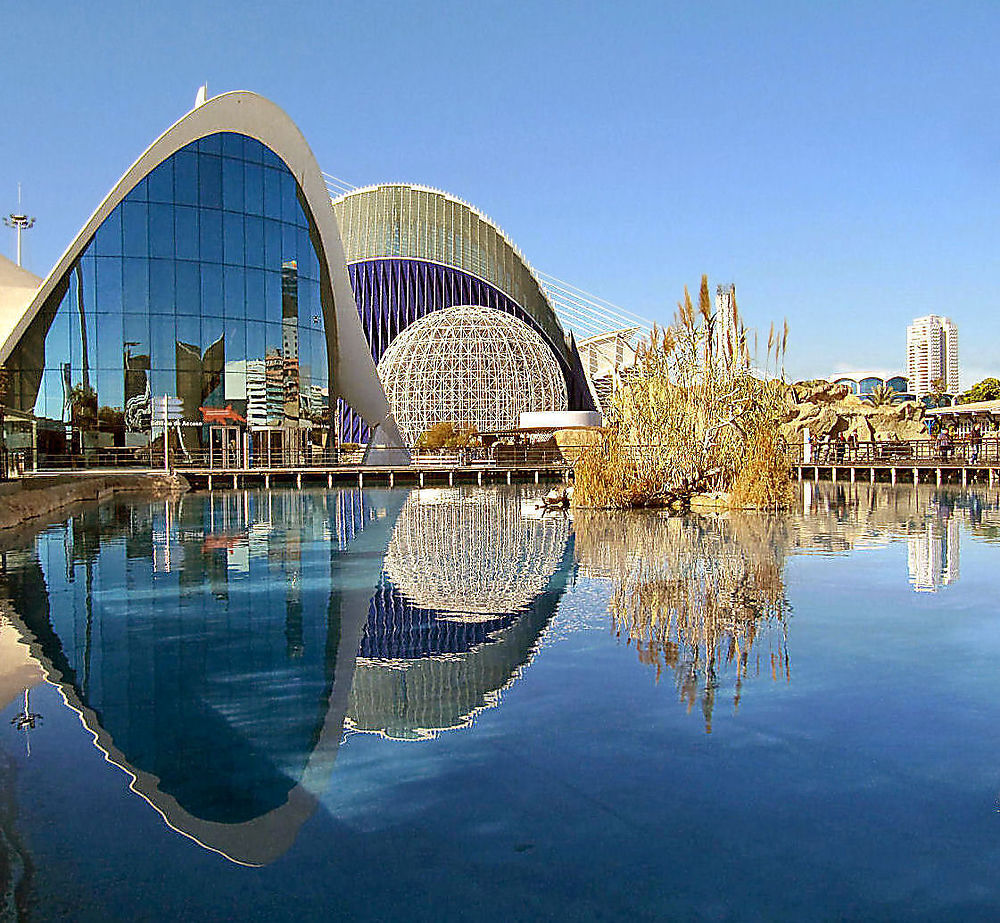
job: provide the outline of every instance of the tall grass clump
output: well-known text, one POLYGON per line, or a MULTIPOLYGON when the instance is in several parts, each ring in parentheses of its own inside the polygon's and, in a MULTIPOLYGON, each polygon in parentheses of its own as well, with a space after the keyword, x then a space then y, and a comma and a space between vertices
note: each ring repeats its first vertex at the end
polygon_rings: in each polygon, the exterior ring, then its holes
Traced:
POLYGON ((764 369, 754 369, 747 335, 734 301, 726 318, 713 315, 707 293, 707 277, 703 277, 699 307, 696 311, 686 287, 673 323, 665 329, 655 328, 641 345, 634 365, 619 375, 607 412, 606 428, 599 442, 583 452, 575 468, 575 506, 613 508, 671 505, 677 498, 708 490, 735 491, 742 504, 774 508, 787 505, 791 495, 789 463, 775 433, 784 413, 785 386, 783 365, 788 337, 787 322, 779 332, 771 325, 764 369))

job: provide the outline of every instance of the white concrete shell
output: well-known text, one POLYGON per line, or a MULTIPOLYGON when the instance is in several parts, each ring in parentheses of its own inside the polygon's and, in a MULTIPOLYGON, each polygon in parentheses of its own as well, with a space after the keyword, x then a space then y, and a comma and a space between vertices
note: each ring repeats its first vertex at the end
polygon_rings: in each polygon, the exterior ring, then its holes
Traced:
POLYGON ((324 277, 322 284, 322 305, 328 348, 331 397, 343 397, 378 431, 371 441, 397 447, 403 445, 378 377, 361 327, 357 307, 347 273, 342 241, 321 171, 306 140, 287 114, 273 103, 249 91, 234 91, 217 96, 192 109, 151 144, 106 196, 52 270, 0 346, 0 364, 4 363, 54 289, 75 263, 100 226, 127 194, 161 163, 193 141, 221 132, 233 132, 252 138, 266 146, 285 163, 305 197, 308 212, 319 239, 313 241, 324 277))

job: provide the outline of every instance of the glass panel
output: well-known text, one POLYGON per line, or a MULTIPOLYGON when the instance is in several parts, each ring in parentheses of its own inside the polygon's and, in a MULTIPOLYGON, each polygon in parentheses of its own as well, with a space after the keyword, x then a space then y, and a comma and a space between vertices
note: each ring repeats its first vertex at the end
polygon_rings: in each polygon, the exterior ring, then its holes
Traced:
POLYGON ((149 324, 149 316, 145 314, 134 314, 126 313, 123 317, 123 331, 125 354, 130 359, 130 363, 133 367, 140 356, 145 357, 147 366, 150 351, 149 324))
POLYGON ((247 214, 263 215, 263 168, 255 164, 247 163, 244 167, 245 201, 245 210, 247 214))
POLYGON ((264 215, 277 219, 281 217, 281 198, 280 175, 278 171, 273 169, 265 169, 263 173, 264 181, 264 215))
POLYGON ((223 286, 222 275, 222 267, 214 264, 203 264, 201 266, 201 288, 202 310, 203 315, 222 318, 224 312, 223 286))
POLYGON ((152 346, 151 366, 155 369, 171 369, 175 367, 176 355, 176 323, 173 315, 152 315, 150 319, 150 334, 152 346))
POLYGON ((245 261, 247 266, 264 267, 264 224, 263 220, 255 217, 247 216, 245 220, 245 261))
POLYGON ((99 371, 97 376, 98 386, 98 398, 101 409, 99 413, 100 428, 107 430, 125 427, 121 412, 124 407, 124 381, 121 367, 121 355, 119 351, 118 361, 119 368, 115 370, 109 370, 99 371), (112 409, 120 412, 116 414, 106 413, 112 409))
POLYGON ((97 356, 88 356, 88 361, 96 368, 121 371, 123 359, 121 346, 123 339, 123 322, 121 316, 100 314, 95 317, 94 343, 97 351, 97 356))
POLYGON ((148 198, 150 202, 173 204, 174 200, 173 186, 174 182, 173 159, 171 158, 158 166, 148 175, 148 198))
POLYGON ((222 263, 224 255, 223 246, 223 217, 221 212, 213 210, 204 210, 199 213, 200 237, 200 257, 202 261, 217 263, 222 263))
POLYGON ((147 236, 148 224, 148 206, 143 203, 126 202, 119 206, 123 211, 123 252, 125 256, 144 257, 148 256, 148 240, 147 236))
POLYGON ((244 137, 244 158, 253 163, 258 164, 263 162, 263 145, 254 139, 248 137, 244 137))
POLYGON ((95 253, 102 256, 117 256, 122 254, 122 222, 121 207, 119 206, 112 211, 99 227, 95 235, 93 248, 95 253))
POLYGON ((225 318, 230 319, 246 320, 245 298, 245 270, 241 267, 226 266, 224 271, 225 303, 225 318))
POLYGON ((235 213, 223 212, 224 230, 224 262, 231 264, 244 265, 244 220, 243 216, 235 213))
POLYGON ((280 273, 268 271, 265 275, 265 319, 269 322, 281 323, 282 315, 282 304, 281 277, 280 273))
POLYGON ((149 280, 148 261, 144 259, 132 258, 127 258, 123 260, 124 272, 124 311, 136 313, 149 310, 149 280))
POLYGON ((199 317, 191 315, 179 315, 176 319, 176 335, 178 343, 187 344, 200 352, 201 332, 201 322, 199 317))
POLYGON ((197 153, 186 149, 177 153, 174 158, 174 202, 178 204, 198 205, 199 187, 198 177, 199 171, 199 159, 197 153))
POLYGON ((176 309, 178 314, 185 314, 196 315, 200 313, 201 307, 200 265, 194 262, 178 261, 175 268, 176 272, 176 309))
POLYGON ((246 327, 247 332, 246 337, 246 354, 248 358, 263 358, 265 354, 265 324, 260 322, 248 321, 246 327))
POLYGON ((149 262, 150 296, 150 312, 154 314, 174 314, 176 301, 174 280, 175 264, 173 260, 160 260, 154 259, 149 262))
POLYGON ((222 148, 222 133, 217 133, 200 139, 197 146, 199 151, 211 153, 217 155, 221 154, 222 148))
POLYGON ((249 268, 246 273, 246 316, 248 320, 266 321, 265 302, 265 274, 263 270, 253 268, 249 268))
POLYGON ((244 138, 242 135, 227 132, 222 134, 221 138, 222 142, 222 150, 224 157, 233 158, 240 160, 244 159, 244 138))
POLYGON ((266 219, 264 223, 264 231, 265 241, 263 266, 273 269, 279 269, 282 262, 282 225, 274 220, 266 219))
POLYGON ((103 313, 111 313, 120 314, 122 310, 122 290, 123 286, 122 271, 122 260, 118 258, 104 257, 97 260, 97 293, 96 310, 103 313))
POLYGON ((244 188, 244 170, 242 161, 225 158, 222 162, 223 206, 226 210, 241 212, 245 211, 244 188))
POLYGON ((149 252, 151 256, 167 259, 172 259, 174 255, 174 225, 173 206, 161 204, 150 204, 149 209, 149 252))
POLYGON ((211 156, 199 156, 199 204, 203 207, 222 208, 222 158, 211 156))
POLYGON ((179 206, 174 209, 175 229, 175 241, 176 255, 179 259, 194 260, 199 259, 199 211, 195 208, 184 206, 179 206))
POLYGON ((224 329, 224 322, 221 318, 211 317, 203 317, 201 320, 201 346, 203 355, 207 353, 214 348, 217 353, 222 340, 224 329))

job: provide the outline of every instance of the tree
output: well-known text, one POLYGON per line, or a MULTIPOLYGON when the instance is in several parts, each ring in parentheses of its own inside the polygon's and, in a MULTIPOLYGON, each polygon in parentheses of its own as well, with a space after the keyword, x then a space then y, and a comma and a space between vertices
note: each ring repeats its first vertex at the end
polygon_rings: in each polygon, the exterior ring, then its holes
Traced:
POLYGON ((929 395, 935 407, 942 405, 943 398, 946 391, 946 383, 944 378, 938 377, 930 382, 930 390, 929 395))
POLYGON ((982 380, 957 397, 957 403, 961 404, 985 401, 1000 400, 1000 380, 994 377, 990 377, 982 380))
POLYGON ((864 397, 863 402, 873 407, 884 407, 891 406, 897 400, 897 391, 884 384, 880 384, 864 397))

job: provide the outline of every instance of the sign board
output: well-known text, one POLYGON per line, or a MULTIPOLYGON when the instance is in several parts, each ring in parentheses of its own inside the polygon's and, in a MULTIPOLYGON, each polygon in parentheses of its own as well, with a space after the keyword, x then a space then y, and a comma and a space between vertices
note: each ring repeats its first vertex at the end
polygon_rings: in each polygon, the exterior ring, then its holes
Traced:
POLYGON ((181 399, 174 396, 164 395, 158 398, 157 405, 158 415, 161 419, 165 418, 169 422, 180 421, 183 417, 183 407, 181 399))

